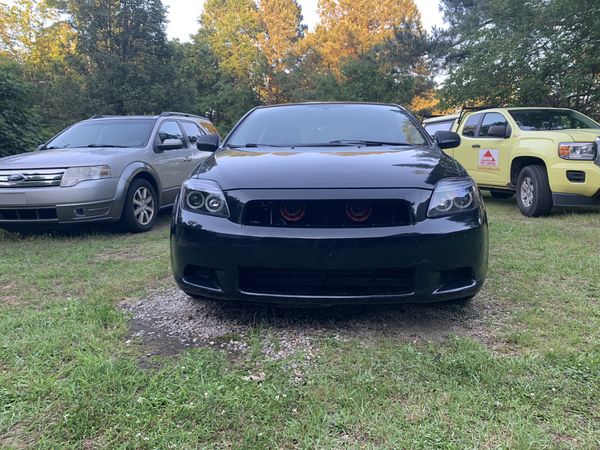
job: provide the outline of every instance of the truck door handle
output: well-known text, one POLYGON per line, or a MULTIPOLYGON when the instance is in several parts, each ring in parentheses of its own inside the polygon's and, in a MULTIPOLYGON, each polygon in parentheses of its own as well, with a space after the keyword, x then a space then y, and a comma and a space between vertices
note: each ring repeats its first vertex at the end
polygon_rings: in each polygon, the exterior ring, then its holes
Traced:
POLYGON ((191 157, 186 157, 185 156, 184 161, 189 162, 187 161, 192 161, 193 158, 191 157))
POLYGON ((474 144, 473 143, 472 148, 479 148, 481 147, 480 144, 474 144))

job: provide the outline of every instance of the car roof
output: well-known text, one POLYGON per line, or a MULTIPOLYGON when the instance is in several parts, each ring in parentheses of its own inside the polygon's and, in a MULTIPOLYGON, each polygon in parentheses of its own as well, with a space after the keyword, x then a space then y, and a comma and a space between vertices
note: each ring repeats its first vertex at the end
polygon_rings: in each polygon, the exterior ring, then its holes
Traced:
POLYGON ((149 119, 156 120, 162 117, 166 118, 171 117, 180 119, 184 118, 201 120, 206 121, 210 121, 209 119, 203 116, 196 115, 187 113, 175 112, 162 112, 161 114, 155 115, 95 115, 86 120, 110 120, 131 119, 136 120, 149 119))
POLYGON ((376 102, 369 102, 347 101, 316 101, 314 102, 300 102, 284 103, 268 105, 263 105, 255 107, 254 109, 261 109, 282 107, 293 106, 300 106, 323 105, 360 105, 383 106, 390 106, 399 108, 404 110, 405 108, 397 104, 390 103, 376 102))

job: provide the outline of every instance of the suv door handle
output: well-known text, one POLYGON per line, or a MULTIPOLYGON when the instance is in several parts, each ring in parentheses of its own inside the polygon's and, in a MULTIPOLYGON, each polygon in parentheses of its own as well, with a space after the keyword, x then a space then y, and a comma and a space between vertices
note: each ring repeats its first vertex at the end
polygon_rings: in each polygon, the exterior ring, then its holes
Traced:
POLYGON ((474 144, 473 143, 472 148, 479 148, 481 147, 480 144, 474 144))
POLYGON ((192 161, 193 158, 191 157, 186 157, 185 156, 184 161, 189 162, 187 161, 192 161))

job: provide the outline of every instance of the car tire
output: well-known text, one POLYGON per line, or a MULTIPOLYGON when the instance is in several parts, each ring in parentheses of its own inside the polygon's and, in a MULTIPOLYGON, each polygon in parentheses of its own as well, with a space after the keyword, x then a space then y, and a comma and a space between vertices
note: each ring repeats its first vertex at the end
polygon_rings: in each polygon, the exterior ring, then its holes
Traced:
POLYGON ((545 167, 540 165, 531 165, 523 168, 518 176, 517 185, 517 203, 523 215, 530 217, 537 217, 547 215, 553 207, 552 194, 549 185, 547 173, 545 167))
POLYGON ((490 192, 491 196, 495 199, 508 199, 513 197, 514 196, 514 192, 504 191, 491 190, 490 192))
POLYGON ((156 193, 152 185, 146 179, 136 179, 131 184, 128 189, 121 218, 121 225, 124 230, 135 233, 149 231, 153 226, 157 218, 159 209, 158 201, 156 193))

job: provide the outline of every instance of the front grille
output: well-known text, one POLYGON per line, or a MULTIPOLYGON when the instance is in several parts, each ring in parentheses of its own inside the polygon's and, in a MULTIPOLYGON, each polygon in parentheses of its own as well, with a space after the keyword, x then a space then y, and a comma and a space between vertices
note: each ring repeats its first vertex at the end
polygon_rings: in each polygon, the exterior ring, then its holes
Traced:
POLYGON ((248 293, 301 296, 350 296, 373 295, 400 295, 413 293, 415 286, 415 269, 325 270, 303 269, 259 268, 243 268, 239 268, 239 284, 242 291, 248 293))
POLYGON ((0 209, 0 222, 5 222, 16 221, 20 222, 27 221, 50 221, 57 220, 58 217, 56 208, 21 208, 19 209, 0 209))
POLYGON ((242 224, 247 225, 269 227, 326 228, 341 228, 384 227, 410 225, 412 219, 410 203, 404 200, 386 199, 382 200, 295 200, 291 201, 269 200, 251 201, 246 204, 242 218, 242 224))
POLYGON ((60 186, 65 169, 32 169, 28 170, 0 170, 0 188, 12 188, 35 187, 43 187, 60 186))

